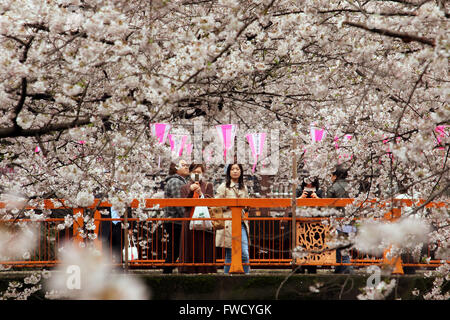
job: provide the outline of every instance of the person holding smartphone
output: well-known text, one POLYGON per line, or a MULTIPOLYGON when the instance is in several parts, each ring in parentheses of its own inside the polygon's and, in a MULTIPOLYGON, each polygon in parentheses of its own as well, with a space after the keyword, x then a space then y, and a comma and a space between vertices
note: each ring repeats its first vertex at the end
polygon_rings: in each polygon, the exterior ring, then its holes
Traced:
MULTIPOLYGON (((216 273, 217 269, 214 265, 214 255, 215 251, 213 230, 190 230, 189 225, 190 221, 183 221, 181 240, 180 257, 181 262, 186 263, 203 263, 203 266, 183 266, 179 268, 179 273, 200 273, 204 274, 211 273, 216 273)), ((190 176, 189 182, 181 188, 181 198, 213 198, 214 195, 212 183, 205 181, 204 175, 205 169, 203 164, 191 164, 189 168, 190 176)), ((194 208, 192 207, 185 207, 184 218, 191 218, 194 208)))

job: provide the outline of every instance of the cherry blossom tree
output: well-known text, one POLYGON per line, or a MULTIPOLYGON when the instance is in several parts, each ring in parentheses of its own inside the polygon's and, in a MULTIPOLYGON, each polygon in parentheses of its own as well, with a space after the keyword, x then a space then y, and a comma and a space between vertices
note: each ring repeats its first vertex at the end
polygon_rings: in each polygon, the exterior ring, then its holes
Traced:
MULTIPOLYGON (((449 3, 441 0, 345 1, 339 0, 245 0, 196 1, 90 0, 4 0, 0 5, 0 138, 1 194, 18 195, 30 202, 47 198, 65 199, 70 205, 86 207, 97 197, 109 200, 122 214, 131 200, 151 197, 156 183, 150 174, 159 173, 158 156, 166 166, 171 154, 150 134, 149 123, 163 122, 187 126, 200 119, 207 127, 222 123, 239 123, 241 130, 280 130, 278 176, 292 177, 292 155, 310 174, 322 178, 324 188, 335 165, 342 160, 349 169, 352 196, 360 200, 372 199, 389 200, 402 194, 431 201, 448 201, 449 179, 449 106, 448 66, 449 52, 449 3), (327 139, 317 144, 310 144, 309 129, 312 123, 327 130, 327 139), (298 148, 291 149, 294 137, 298 148)), ((448 212, 438 210, 424 211, 422 206, 410 211, 409 216, 419 213, 439 227, 430 234, 430 242, 439 241, 448 247, 448 212)), ((368 208, 348 207, 347 218, 380 217, 385 213, 368 208)), ((11 218, 24 210, 3 210, 4 218, 11 218)))

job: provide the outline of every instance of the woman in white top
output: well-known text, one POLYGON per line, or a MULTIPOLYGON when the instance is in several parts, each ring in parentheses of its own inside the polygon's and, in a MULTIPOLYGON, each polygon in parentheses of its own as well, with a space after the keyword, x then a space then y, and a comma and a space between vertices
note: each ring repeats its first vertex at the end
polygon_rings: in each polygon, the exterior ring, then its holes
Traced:
MULTIPOLYGON (((234 164, 228 166, 226 173, 226 181, 221 184, 217 189, 215 198, 248 198, 248 190, 243 181, 243 168, 241 164, 234 164)), ((225 248, 225 264, 231 264, 232 232, 232 220, 225 220, 225 228, 216 231, 216 236, 215 240, 216 246, 225 248)), ((242 263, 249 263, 249 226, 247 220, 242 220, 242 263)), ((223 209, 223 218, 232 218, 231 210, 228 206, 223 209)), ((250 265, 244 265, 243 267, 246 274, 250 272, 250 265)), ((230 268, 229 265, 224 265, 224 273, 228 273, 230 268)), ((244 210, 241 214, 245 215, 244 210)))

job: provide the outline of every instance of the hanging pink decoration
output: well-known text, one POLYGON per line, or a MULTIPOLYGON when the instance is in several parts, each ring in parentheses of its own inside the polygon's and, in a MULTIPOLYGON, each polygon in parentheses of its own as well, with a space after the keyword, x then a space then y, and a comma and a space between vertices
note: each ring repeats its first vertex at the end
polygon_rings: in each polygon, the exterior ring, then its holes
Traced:
POLYGON ((254 133, 246 135, 246 137, 249 143, 252 153, 254 161, 253 167, 252 168, 252 172, 254 172, 257 164, 258 158, 262 154, 266 136, 266 132, 261 132, 263 133, 254 133))
POLYGON ((39 146, 36 146, 35 150, 33 151, 36 153, 40 152, 41 150, 39 146))
POLYGON ((326 130, 322 128, 317 127, 313 125, 311 125, 310 130, 312 143, 320 142, 326 138, 326 130))
POLYGON ((233 124, 226 124, 224 125, 217 125, 216 128, 218 135, 221 140, 223 148, 223 153, 225 162, 226 164, 227 151, 232 149, 234 145, 234 141, 236 134, 237 129, 237 125, 233 124))
MULTIPOLYGON (((161 144, 165 144, 168 134, 170 130, 171 126, 170 124, 162 123, 153 123, 155 124, 150 124, 151 131, 154 136, 158 138, 158 142, 161 144)), ((160 154, 158 157, 158 168, 160 168, 161 158, 160 154)))
POLYGON ((168 137, 172 153, 180 157, 181 157, 183 153, 183 149, 184 149, 186 145, 186 141, 188 137, 187 135, 175 135, 169 134, 168 137))
POLYGON ((164 144, 165 143, 169 132, 171 128, 171 126, 170 124, 162 123, 155 123, 150 125, 152 134, 159 139, 159 143, 162 144, 164 144))
MULTIPOLYGON (((446 131, 446 125, 440 125, 435 128, 436 134, 437 132, 436 139, 437 140, 436 143, 437 145, 441 145, 441 144, 447 135, 448 138, 449 134, 446 131)), ((442 150, 445 148, 441 146, 437 148, 439 149, 442 150)))

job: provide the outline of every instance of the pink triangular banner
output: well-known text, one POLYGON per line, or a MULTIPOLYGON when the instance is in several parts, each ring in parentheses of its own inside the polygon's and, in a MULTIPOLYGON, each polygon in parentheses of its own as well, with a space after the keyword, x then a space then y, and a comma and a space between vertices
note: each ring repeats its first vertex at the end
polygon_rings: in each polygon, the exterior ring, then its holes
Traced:
POLYGON ((254 172, 256 168, 258 157, 262 154, 264 146, 266 135, 265 131, 261 133, 254 133, 246 135, 247 140, 248 140, 252 153, 254 159, 254 163, 252 168, 252 172, 254 172))
POLYGON ((182 157, 183 150, 186 144, 186 141, 188 137, 187 135, 175 135, 169 134, 168 137, 170 143, 171 151, 178 156, 182 157))
POLYGON ((319 142, 325 139, 326 137, 326 130, 315 126, 311 126, 310 130, 312 143, 319 142))
POLYGON ((234 144, 234 140, 236 135, 237 125, 233 124, 226 124, 224 125, 217 125, 216 128, 218 135, 221 140, 223 149, 223 153, 225 162, 226 162, 227 154, 227 150, 231 150, 234 144))
POLYGON ((155 124, 151 124, 151 130, 153 135, 159 139, 159 143, 162 144, 164 144, 165 143, 168 136, 168 134, 171 128, 171 126, 170 124, 162 123, 153 123, 155 124))

